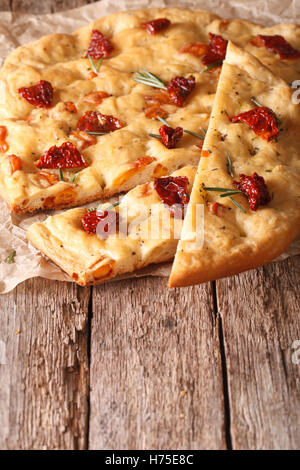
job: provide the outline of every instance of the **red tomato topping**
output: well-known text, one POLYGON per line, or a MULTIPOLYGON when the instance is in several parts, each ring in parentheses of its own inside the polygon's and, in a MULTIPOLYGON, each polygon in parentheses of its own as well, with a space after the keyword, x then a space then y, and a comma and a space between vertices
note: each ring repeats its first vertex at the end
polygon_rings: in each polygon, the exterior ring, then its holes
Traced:
POLYGON ((224 213, 225 206, 217 202, 213 202, 215 203, 209 203, 209 208, 210 212, 217 216, 221 217, 225 214, 224 213))
POLYGON ((51 107, 53 98, 53 88, 50 82, 44 80, 40 80, 37 84, 29 87, 28 88, 24 87, 18 90, 21 96, 25 99, 31 104, 38 107, 43 108, 47 108, 51 107))
POLYGON ((201 56, 207 53, 208 47, 205 43, 199 42, 193 42, 186 45, 180 49, 180 53, 189 53, 197 57, 201 56))
POLYGON ((73 114, 73 113, 77 113, 77 109, 75 104, 72 102, 66 102, 65 101, 64 106, 65 111, 69 112, 73 114))
POLYGON ((91 38, 88 50, 85 57, 89 56, 95 59, 99 59, 103 57, 105 58, 109 56, 110 54, 114 49, 114 48, 110 41, 98 30, 94 29, 91 34, 91 38))
POLYGON ((192 92, 195 87, 195 79, 193 76, 189 76, 188 78, 176 76, 168 84, 168 91, 170 100, 178 107, 182 107, 184 102, 188 95, 192 92))
POLYGON ((118 213, 114 211, 98 210, 91 210, 86 213, 82 218, 82 222, 84 230, 89 234, 93 234, 97 233, 100 238, 107 238, 111 233, 116 233, 118 222, 119 217, 118 213))
POLYGON ((240 182, 233 181, 233 186, 237 189, 241 191, 247 196, 250 208, 255 212, 259 206, 268 204, 271 200, 271 198, 266 185, 263 177, 259 176, 255 171, 252 176, 248 176, 243 174, 240 175, 240 182))
POLYGON ((285 39, 283 36, 279 35, 267 36, 269 35, 258 35, 251 40, 251 44, 257 47, 261 47, 263 46, 267 49, 275 53, 278 53, 281 59, 295 59, 300 57, 300 52, 292 47, 285 39))
POLYGON ((89 132, 99 132, 108 133, 120 129, 122 126, 121 122, 118 119, 111 115, 104 115, 98 112, 94 111, 87 111, 81 117, 78 121, 76 128, 79 130, 89 132))
POLYGON ((146 29, 149 34, 155 34, 167 28, 171 23, 168 19, 164 18, 160 18, 155 20, 154 20, 144 23, 143 22, 140 26, 144 29, 146 29))
POLYGON ((184 207, 189 201, 189 194, 187 193, 187 189, 189 182, 188 178, 184 176, 180 176, 176 177, 168 176, 170 177, 159 178, 155 178, 154 183, 154 187, 162 201, 166 204, 171 207, 171 214, 175 217, 179 217, 184 218, 184 207))
POLYGON ((22 165, 21 159, 17 156, 12 154, 13 155, 8 155, 7 157, 9 161, 11 170, 11 174, 12 174, 16 171, 21 169, 22 165))
POLYGON ((37 167, 41 169, 43 168, 50 169, 60 168, 63 169, 81 167, 85 167, 86 163, 83 157, 73 144, 70 142, 64 142, 60 147, 54 146, 51 147, 46 151, 44 153, 36 164, 37 167))
POLYGON ((277 120, 275 113, 271 109, 267 107, 257 107, 245 112, 241 113, 231 119, 232 123, 242 122, 247 123, 254 131, 258 135, 265 140, 270 141, 278 136, 279 132, 277 120))
POLYGON ((214 63, 221 62, 225 59, 228 41, 223 38, 222 36, 210 33, 209 32, 210 39, 210 43, 208 47, 207 51, 205 55, 202 59, 202 63, 205 65, 209 65, 214 63))
POLYGON ((9 146, 7 142, 6 143, 6 139, 8 135, 8 131, 6 126, 0 126, 0 152, 5 153, 9 148, 9 146))
POLYGON ((160 92, 152 94, 153 95, 145 95, 144 98, 148 106, 153 105, 170 104, 170 100, 168 92, 164 90, 161 90, 160 92))
POLYGON ((92 92, 85 95, 83 99, 83 101, 89 103, 89 104, 98 105, 102 103, 103 99, 104 99, 110 96, 107 92, 101 91, 95 91, 97 92, 92 92))
POLYGON ((165 119, 168 117, 168 113, 165 109, 158 105, 152 105, 144 110, 145 116, 150 119, 157 119, 158 117, 158 116, 164 119, 165 119))
POLYGON ((175 148, 177 144, 180 140, 182 138, 183 132, 183 128, 179 127, 178 127, 174 129, 173 128, 166 125, 164 125, 159 128, 159 132, 161 136, 161 140, 163 144, 166 148, 171 149, 175 148))

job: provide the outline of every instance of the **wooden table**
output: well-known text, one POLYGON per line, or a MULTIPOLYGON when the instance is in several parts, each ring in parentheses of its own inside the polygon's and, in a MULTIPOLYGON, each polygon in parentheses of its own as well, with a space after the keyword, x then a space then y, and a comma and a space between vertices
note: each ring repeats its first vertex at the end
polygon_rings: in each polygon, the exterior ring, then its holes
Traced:
MULTIPOLYGON (((0 365, 0 448, 8 449, 295 449, 300 447, 300 301, 299 296, 300 264, 300 256, 227 279, 195 287, 169 290, 165 279, 145 278, 114 283, 92 288, 81 288, 73 284, 36 279, 25 282, 10 293, 0 297, 1 322, 0 339, 6 346, 6 364, 0 365)), ((0 9, 36 13, 52 12, 85 4, 85 0, 0 0, 0 9)))

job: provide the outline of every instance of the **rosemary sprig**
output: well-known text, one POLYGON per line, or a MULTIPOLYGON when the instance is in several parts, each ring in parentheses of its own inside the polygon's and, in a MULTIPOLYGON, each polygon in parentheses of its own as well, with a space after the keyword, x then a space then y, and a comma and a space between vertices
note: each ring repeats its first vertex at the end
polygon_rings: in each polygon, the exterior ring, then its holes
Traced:
POLYGON ((94 72, 97 74, 98 74, 99 70, 103 60, 103 57, 99 59, 99 61, 95 64, 93 60, 90 55, 88 55, 88 59, 94 72))
POLYGON ((203 127, 200 127, 200 129, 204 135, 205 136, 207 132, 203 127))
POLYGON ((239 190, 232 190, 232 191, 221 194, 220 193, 220 197, 228 197, 232 195, 239 194, 243 193, 239 190))
POLYGON ((160 78, 144 69, 141 69, 141 71, 136 72, 136 74, 133 78, 134 81, 156 88, 167 90, 167 86, 165 84, 160 78))
POLYGON ((117 203, 113 203, 109 206, 104 209, 104 210, 108 211, 121 204, 119 203, 121 202, 115 202, 117 203))
POLYGON ((64 181, 63 173, 61 168, 59 168, 59 177, 60 181, 64 181))
MULTIPOLYGON (((109 206, 104 209, 102 209, 107 211, 108 211, 112 209, 120 204, 120 202, 115 202, 117 203, 113 203, 109 206)), ((102 210, 101 208, 97 207, 94 207, 86 210, 89 212, 96 211, 100 209, 101 210, 102 210)))
POLYGON ((159 139, 163 138, 158 134, 148 133, 149 136, 153 138, 159 139))
POLYGON ((262 104, 261 104, 256 100, 254 96, 253 97, 252 95, 251 100, 256 106, 261 107, 262 107, 262 104))
POLYGON ((223 62, 224 61, 217 61, 217 62, 207 65, 208 66, 199 73, 201 74, 207 71, 211 70, 220 66, 222 66, 223 62))
POLYGON ((6 261, 7 264, 11 264, 14 260, 15 254, 16 256, 16 251, 14 250, 12 250, 9 255, 6 261))
POLYGON ((162 118, 163 117, 157 116, 157 120, 158 119, 165 125, 169 127, 171 126, 167 123, 167 121, 162 118))
POLYGON ((230 188, 214 187, 207 187, 203 186, 203 189, 207 191, 211 191, 225 193, 235 191, 234 189, 230 188))
POLYGON ((239 208, 242 212, 246 214, 246 211, 234 198, 230 197, 229 198, 235 206, 239 208))
POLYGON ((190 131, 186 129, 184 129, 184 132, 200 139, 200 140, 204 140, 204 137, 192 131, 190 131))
POLYGON ((226 153, 227 161, 227 166, 228 172, 232 178, 234 176, 233 174, 233 170, 231 158, 229 154, 230 153, 226 153))
MULTIPOLYGON (((200 139, 200 140, 204 140, 204 137, 192 131, 185 129, 183 129, 184 132, 200 139)), ((170 127, 166 120, 165 121, 162 117, 158 116, 157 118, 165 125, 169 127, 170 127)))
POLYGON ((69 181, 70 183, 74 183, 79 175, 81 173, 79 172, 76 173, 71 177, 69 181))
POLYGON ((107 132, 97 132, 89 131, 85 131, 87 134, 92 135, 105 135, 109 133, 107 132))
POLYGON ((207 191, 210 191, 221 192, 223 193, 219 196, 222 197, 229 197, 229 198, 235 206, 239 208, 243 213, 246 213, 245 209, 232 197, 231 196, 235 194, 242 194, 242 191, 229 188, 209 187, 205 187, 203 184, 203 189, 207 191))

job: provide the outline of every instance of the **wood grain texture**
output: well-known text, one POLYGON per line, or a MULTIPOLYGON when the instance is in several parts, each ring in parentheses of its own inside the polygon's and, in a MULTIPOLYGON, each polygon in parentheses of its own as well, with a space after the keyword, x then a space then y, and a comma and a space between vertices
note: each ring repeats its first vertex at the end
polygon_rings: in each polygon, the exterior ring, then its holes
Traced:
POLYGON ((23 13, 38 14, 52 13, 79 7, 93 2, 93 1, 86 0, 35 0, 10 0, 11 11, 23 13))
POLYGON ((5 364, 0 365, 0 449, 81 449, 86 447, 88 404, 89 369, 88 348, 88 311, 89 289, 80 288, 74 284, 53 282, 40 279, 34 279, 21 284, 12 293, 1 296, 0 304, 2 360, 5 364))
POLYGON ((93 315, 91 331, 91 344, 90 449, 216 449, 225 448, 222 380, 217 321, 213 312, 212 290, 209 284, 194 288, 170 290, 167 286, 167 280, 152 278, 144 278, 114 283, 95 288, 93 292, 93 315))
POLYGON ((275 263, 245 274, 217 282, 219 309, 222 315, 230 400, 232 442, 235 449, 300 449, 300 365, 292 362, 293 342, 300 339, 300 298, 299 294, 300 274, 300 255, 280 263, 275 263))

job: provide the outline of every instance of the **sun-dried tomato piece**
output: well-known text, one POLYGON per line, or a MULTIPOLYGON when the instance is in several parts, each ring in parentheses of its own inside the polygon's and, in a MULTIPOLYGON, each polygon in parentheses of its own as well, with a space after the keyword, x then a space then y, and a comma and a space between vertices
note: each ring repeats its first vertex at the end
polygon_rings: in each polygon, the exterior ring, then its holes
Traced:
POLYGON ((7 157, 9 161, 11 170, 11 174, 12 174, 16 171, 21 169, 22 165, 21 159, 17 156, 13 154, 12 155, 8 155, 7 157))
POLYGON ((87 133, 83 131, 73 131, 72 134, 73 135, 78 139, 81 141, 79 147, 80 150, 82 151, 90 146, 97 144, 97 138, 94 136, 87 133))
POLYGON ((50 169, 59 168, 63 169, 81 167, 85 167, 86 163, 83 157, 76 147, 72 143, 67 141, 63 143, 60 147, 54 146, 51 147, 46 151, 44 153, 36 164, 37 168, 44 169, 42 168, 50 169))
POLYGON ((43 108, 47 108, 51 107, 53 99, 53 88, 50 82, 44 80, 40 80, 37 84, 29 87, 24 87, 19 89, 19 94, 31 104, 37 107, 43 108))
POLYGON ((168 91, 170 99, 177 107, 182 107, 185 100, 190 93, 194 90, 195 86, 195 79, 192 75, 187 78, 177 76, 170 80, 168 84, 168 91))
POLYGON ((179 127, 178 127, 174 129, 173 128, 166 125, 164 125, 159 128, 159 132, 161 136, 161 140, 163 144, 166 148, 171 149, 175 148, 178 143, 182 137, 183 133, 183 128, 179 127))
POLYGON ((296 59, 300 57, 300 52, 292 47, 285 39, 282 35, 271 35, 273 36, 265 35, 258 35, 251 40, 251 44, 257 47, 264 47, 269 50, 275 53, 279 53, 280 59, 296 59))
POLYGON ((209 206, 209 211, 215 215, 221 217, 223 217, 225 208, 225 206, 217 202, 213 202, 215 203, 209 203, 208 208, 209 206))
POLYGON ((170 104, 170 98, 168 92, 164 90, 161 90, 160 92, 152 94, 153 95, 145 95, 144 98, 147 105, 155 105, 170 104))
POLYGON ((76 105, 72 102, 65 102, 64 105, 64 110, 73 114, 73 113, 77 113, 77 109, 76 105))
POLYGON ((110 96, 107 92, 103 91, 95 91, 97 92, 92 92, 85 95, 83 99, 83 101, 89 103, 89 104, 98 105, 102 103, 104 99, 110 96))
POLYGON ((207 44, 200 42, 192 42, 182 47, 179 52, 182 53, 188 53, 193 55, 197 57, 204 56, 202 55, 206 54, 209 46, 207 44))
POLYGON ((94 59, 99 59, 103 57, 105 58, 109 56, 110 54, 114 49, 114 47, 108 38, 107 38, 98 30, 94 29, 91 34, 91 38, 88 50, 85 57, 91 56, 94 59))
POLYGON ((83 114, 78 121, 76 128, 81 131, 90 132, 99 132, 108 133, 120 129, 122 126, 121 122, 118 119, 111 115, 104 115, 98 112, 94 111, 88 111, 83 114))
POLYGON ((154 183, 154 187, 157 192, 159 196, 165 204, 171 207, 171 214, 175 217, 179 217, 184 218, 184 209, 185 205, 189 203, 189 195, 187 191, 188 186, 189 182, 188 178, 184 176, 180 176, 176 177, 168 176, 170 177, 159 178, 155 178, 154 183))
POLYGON ((56 184, 59 180, 59 176, 56 174, 41 170, 38 174, 38 176, 44 179, 51 185, 56 184))
POLYGON ((165 119, 168 117, 168 113, 165 109, 158 105, 152 105, 144 110, 145 116, 150 119, 157 119, 158 117, 158 116, 164 119, 165 119))
MULTIPOLYGON (((211 153, 210 151, 206 150, 202 150, 201 153, 201 157, 209 157, 211 153)), ((203 143, 202 144, 203 146, 203 143)))
POLYGON ((6 126, 0 126, 0 151, 1 153, 5 153, 9 148, 9 146, 7 142, 6 143, 6 139, 8 135, 8 131, 6 126))
POLYGON ((111 234, 116 233, 117 227, 118 227, 119 215, 116 211, 96 210, 92 210, 87 212, 82 218, 82 222, 84 230, 89 234, 96 234, 101 238, 105 239, 111 234))
POLYGON ((208 65, 216 63, 221 62, 225 59, 228 41, 223 38, 222 36, 211 33, 209 33, 210 39, 210 43, 209 45, 206 53, 202 59, 202 63, 205 65, 208 65))
POLYGON ((171 23, 167 18, 161 18, 147 22, 140 24, 141 28, 146 29, 146 31, 150 34, 154 34, 158 33, 167 28, 168 28, 171 23))
POLYGON ((247 196, 250 208, 255 212, 259 206, 268 204, 272 200, 270 195, 266 184, 263 177, 259 176, 255 171, 252 176, 248 176, 240 173, 240 181, 233 181, 233 186, 237 189, 241 191, 247 196))
POLYGON ((266 107, 256 107, 250 110, 239 114, 230 119, 232 123, 242 122, 246 123, 252 128, 255 133, 265 140, 270 141, 278 136, 279 132, 277 119, 276 115, 270 108, 266 107))

